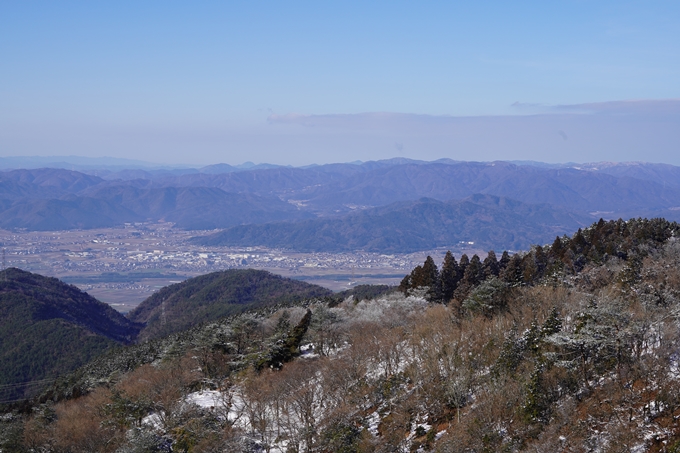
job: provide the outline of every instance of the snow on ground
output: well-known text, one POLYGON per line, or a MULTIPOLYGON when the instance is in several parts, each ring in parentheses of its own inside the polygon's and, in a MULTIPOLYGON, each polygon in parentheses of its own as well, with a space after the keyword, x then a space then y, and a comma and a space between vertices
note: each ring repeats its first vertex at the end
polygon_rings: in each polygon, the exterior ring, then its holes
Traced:
POLYGON ((154 430, 158 430, 162 429, 163 425, 160 416, 155 412, 149 415, 148 415, 142 419, 142 425, 147 426, 154 430))
POLYGON ((316 358, 320 356, 319 354, 315 352, 314 347, 312 343, 308 343, 310 344, 301 345, 300 348, 301 358, 306 359, 316 358))
POLYGON ((226 407, 225 396, 221 392, 214 390, 204 390, 192 393, 186 395, 185 402, 192 403, 202 408, 210 409, 226 407))
POLYGON ((368 431, 373 435, 377 437, 379 434, 378 428, 381 421, 381 419, 380 414, 376 411, 369 416, 368 421, 368 431))

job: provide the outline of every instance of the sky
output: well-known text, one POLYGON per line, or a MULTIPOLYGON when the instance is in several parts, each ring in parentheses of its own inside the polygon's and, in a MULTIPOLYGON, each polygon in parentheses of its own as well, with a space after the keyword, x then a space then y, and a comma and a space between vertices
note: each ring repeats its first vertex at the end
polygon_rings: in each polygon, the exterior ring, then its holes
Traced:
POLYGON ((405 2, 231 1, 225 2, 133 1, 100 2, 0 1, 0 156, 112 156, 166 164, 261 163, 300 165, 373 160, 399 156, 428 160, 532 160, 548 162, 640 161, 680 164, 680 1, 553 1, 405 2))

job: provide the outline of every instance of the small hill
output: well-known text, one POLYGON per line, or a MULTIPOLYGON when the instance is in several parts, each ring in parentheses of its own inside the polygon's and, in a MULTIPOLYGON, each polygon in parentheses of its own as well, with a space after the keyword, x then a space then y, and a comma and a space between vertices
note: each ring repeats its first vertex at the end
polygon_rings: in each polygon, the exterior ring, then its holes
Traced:
POLYGON ((250 309, 283 303, 289 303, 306 299, 330 296, 332 292, 325 288, 315 285, 278 276, 265 271, 246 269, 232 269, 224 271, 207 274, 165 287, 144 301, 127 315, 133 322, 146 324, 139 337, 140 341, 156 338, 189 328, 197 324, 240 313, 250 309))
POLYGON ((529 247, 533 243, 547 243, 555 237, 591 223, 592 217, 555 208, 548 205, 535 205, 490 195, 475 195, 466 199, 444 202, 426 198, 414 201, 399 202, 383 207, 368 209, 339 218, 323 218, 306 221, 237 226, 208 236, 195 238, 196 243, 212 246, 219 245, 260 245, 279 248, 288 248, 303 251, 327 251, 331 252, 355 250, 375 251, 380 253, 409 252, 432 249, 438 247, 450 247, 462 241, 473 242, 480 247, 517 250, 529 247))
POLYGON ((82 365, 112 346, 133 342, 139 330, 139 326, 125 318, 109 306, 99 301, 73 286, 66 284, 56 279, 12 268, 0 272, 0 387, 0 401, 19 399, 30 394, 36 383, 70 371, 82 365), (19 385, 28 382, 32 384, 19 385))

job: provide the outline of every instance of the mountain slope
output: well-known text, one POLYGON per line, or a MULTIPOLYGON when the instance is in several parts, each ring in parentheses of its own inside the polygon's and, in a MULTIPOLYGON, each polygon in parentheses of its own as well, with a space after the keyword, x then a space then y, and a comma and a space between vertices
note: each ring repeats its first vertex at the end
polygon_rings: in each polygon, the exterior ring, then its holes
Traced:
POLYGON ((4 172, 0 172, 0 197, 11 199, 29 197, 42 198, 47 197, 56 198, 68 194, 75 194, 87 188, 100 184, 103 180, 97 177, 78 172, 50 168, 27 170, 16 170, 4 172))
POLYGON ((647 179, 637 179, 627 175, 618 177, 596 171, 588 171, 571 168, 555 169, 516 165, 505 162, 462 162, 454 164, 408 164, 379 168, 339 180, 308 187, 295 194, 296 198, 305 202, 310 208, 320 212, 347 211, 349 206, 381 206, 398 201, 411 200, 426 197, 441 200, 461 199, 479 193, 511 198, 528 203, 547 203, 573 210, 587 211, 616 211, 636 209, 661 209, 680 205, 680 188, 647 179))
POLYGON ((502 249, 524 249, 535 243, 551 242, 557 236, 593 222, 591 217, 572 213, 543 205, 531 205, 508 199, 489 195, 475 195, 464 200, 444 202, 426 198, 410 202, 399 202, 384 207, 369 209, 351 214, 341 218, 326 218, 304 221, 240 226, 207 236, 193 239, 197 243, 210 246, 219 245, 258 245, 307 251, 338 251, 361 250, 390 253, 395 252, 407 252, 453 246, 461 241, 473 242, 480 247, 502 249))
POLYGON ((222 228, 247 223, 261 223, 284 220, 308 218, 313 215, 301 211, 296 207, 277 198, 259 196, 251 194, 228 193, 218 188, 210 187, 178 187, 156 188, 138 188, 127 185, 120 185, 92 189, 87 195, 119 205, 135 213, 143 219, 164 220, 174 222, 177 227, 188 229, 207 229, 222 228))
POLYGON ((575 165, 573 166, 581 169, 608 174, 617 177, 629 177, 641 180, 653 181, 663 185, 680 186, 680 167, 666 164, 639 162, 599 162, 593 163, 575 165))
POLYGON ((125 318, 109 306, 95 299, 73 286, 65 284, 56 279, 30 273, 14 268, 10 268, 0 272, 0 385, 2 400, 18 399, 30 392, 30 388, 20 385, 8 386, 12 384, 38 381, 71 371, 116 344, 127 344, 134 340, 139 330, 139 326, 125 318))
POLYGON ((306 299, 330 296, 333 292, 323 287, 281 277, 265 271, 232 269, 208 274, 165 287, 148 298, 128 314, 128 318, 134 322, 147 324, 138 337, 142 341, 180 331, 201 323, 242 312, 249 309, 306 299))
POLYGON ((69 195, 62 199, 32 199, 26 198, 14 201, 8 200, 0 200, 0 228, 23 228, 40 231, 53 230, 80 229, 111 227, 127 222, 142 221, 143 217, 118 204, 95 198, 69 195))

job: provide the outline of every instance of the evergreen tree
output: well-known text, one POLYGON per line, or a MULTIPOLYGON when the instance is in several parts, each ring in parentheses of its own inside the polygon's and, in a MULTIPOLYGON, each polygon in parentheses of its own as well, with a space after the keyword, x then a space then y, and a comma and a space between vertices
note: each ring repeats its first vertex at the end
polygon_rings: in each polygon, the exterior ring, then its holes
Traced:
POLYGON ((558 309, 555 307, 553 307, 548 317, 543 324, 541 328, 541 332, 543 337, 551 335, 560 332, 562 328, 562 321, 558 309))
POLYGON ((460 276, 461 274, 461 281, 466 271, 467 266, 469 265, 470 261, 469 257, 465 254, 463 254, 460 259, 459 264, 460 276))
POLYGON ((459 282, 462 277, 459 266, 455 258, 451 252, 447 250, 442 266, 440 276, 442 296, 444 302, 447 302, 451 300, 454 292, 459 282))
POLYGON ((581 228, 579 228, 572 238, 570 242, 570 247, 573 252, 577 255, 584 253, 588 245, 588 242, 585 237, 581 228))
MULTIPOLYGON (((453 298, 457 301, 461 303, 465 299, 472 288, 473 288, 474 284, 469 280, 470 276, 466 277, 471 262, 467 255, 463 254, 461 257, 459 264, 459 270, 461 278, 456 287, 454 291, 453 298)), ((470 271, 473 275, 476 275, 476 271, 474 270, 470 271)), ((479 263, 479 271, 482 267, 480 261, 479 263)))
POLYGON ((564 247, 561 240, 559 236, 556 236, 556 237, 551 247, 550 252, 552 256, 555 260, 560 260, 562 257, 564 253, 564 247))
POLYGON ((439 273, 438 269, 431 256, 427 256, 426 260, 423 266, 424 284, 421 286, 429 287, 427 296, 430 301, 441 301, 442 297, 441 292, 441 286, 439 273))
POLYGON ((431 256, 427 256, 427 257, 422 267, 424 279, 424 284, 420 286, 428 286, 432 288, 438 286, 439 278, 439 273, 438 269, 431 256))
POLYGON ((408 289, 429 287, 427 296, 430 301, 437 301, 441 300, 441 285, 438 268, 431 257, 428 255, 423 265, 416 266, 413 270, 410 275, 405 276, 400 283, 399 288, 404 294, 408 294, 408 289))
POLYGON ((502 280, 506 282, 512 286, 520 285, 523 281, 522 268, 522 259, 517 253, 511 257, 501 275, 502 280))
POLYGON ((500 264, 498 263, 494 250, 489 250, 488 254, 483 263, 483 273, 485 279, 494 276, 498 276, 500 272, 500 264))
POLYGON ((413 273, 413 271, 412 270, 411 274, 406 275, 402 280, 399 286, 398 285, 398 290, 405 294, 405 295, 408 294, 408 290, 412 288, 412 281, 411 277, 413 273))
POLYGON ((426 276, 422 266, 418 265, 412 270, 410 278, 410 288, 416 288, 421 287, 426 285, 426 276))
POLYGON ((509 253, 506 251, 504 251, 501 258, 499 262, 499 265, 500 271, 503 271, 507 266, 511 258, 510 257, 509 253))
POLYGON ((474 286, 480 283, 484 278, 484 271, 482 263, 479 257, 475 253, 469 263, 466 267, 463 277, 464 282, 470 285, 474 286))
POLYGON ((542 278, 544 276, 546 268, 548 267, 548 257, 544 250, 542 246, 538 245, 534 248, 533 252, 535 263, 537 268, 538 278, 542 278))

